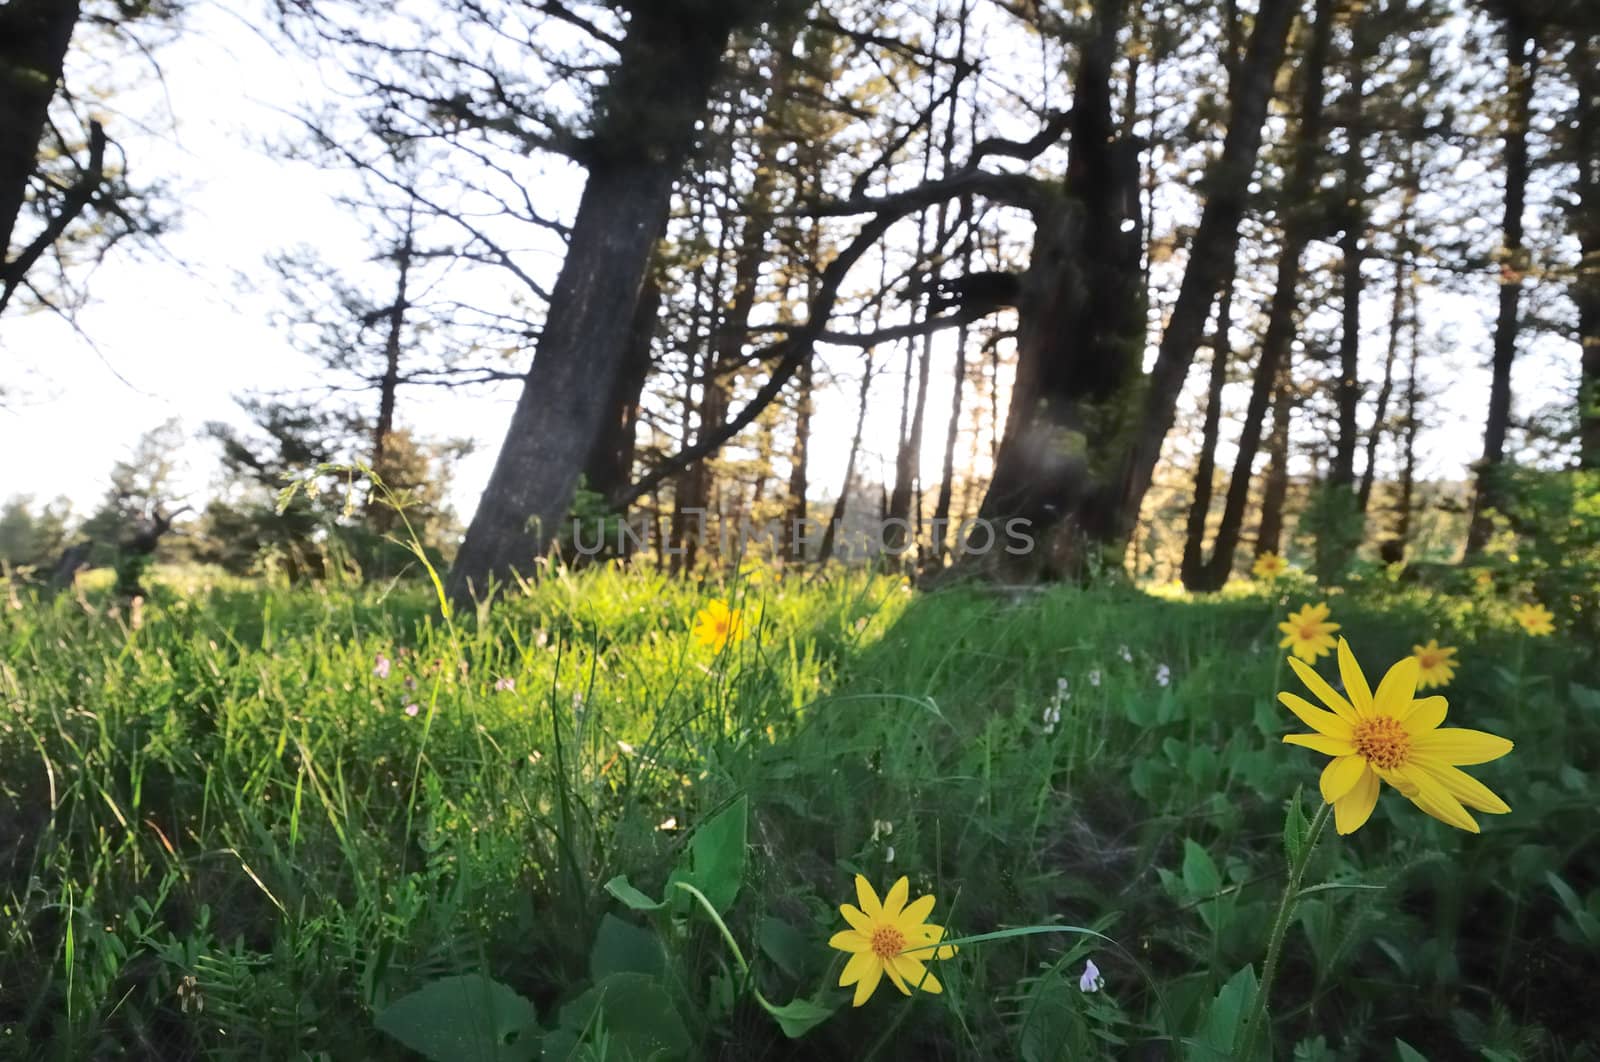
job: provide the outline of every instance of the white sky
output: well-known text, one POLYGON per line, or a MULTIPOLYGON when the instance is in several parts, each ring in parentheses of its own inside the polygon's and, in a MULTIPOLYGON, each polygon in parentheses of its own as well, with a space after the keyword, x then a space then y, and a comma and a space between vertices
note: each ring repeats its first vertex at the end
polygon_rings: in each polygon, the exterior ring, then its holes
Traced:
MULTIPOLYGON (((109 467, 149 428, 177 416, 192 433, 208 420, 241 420, 233 395, 315 385, 314 365, 267 322, 276 294, 263 256, 302 243, 315 245, 335 260, 363 255, 362 229, 332 202, 339 180, 305 165, 269 158, 261 144, 291 127, 283 113, 299 106, 315 83, 307 64, 278 53, 228 11, 206 4, 192 8, 184 35, 161 53, 164 88, 150 85, 108 121, 108 133, 125 147, 138 179, 169 179, 183 208, 177 229, 162 240, 166 258, 117 254, 90 281, 92 303, 78 319, 98 351, 49 314, 0 318, 0 369, 11 393, 0 415, 0 500, 13 494, 71 498, 81 516, 99 500, 109 467), (137 120, 174 128, 140 131, 137 120)), ((1443 390, 1438 426, 1425 437, 1425 473, 1456 476, 1479 454, 1487 387, 1488 321, 1493 301, 1434 296, 1424 302, 1425 332, 1452 331, 1456 346, 1450 379, 1429 381, 1443 390)), ((467 394, 423 390, 402 395, 401 421, 425 434, 474 438, 479 449, 459 467, 450 495, 463 517, 470 514, 488 474, 516 396, 515 385, 467 394)), ((813 496, 836 493, 855 416, 857 352, 834 351, 823 356, 847 375, 838 389, 818 395, 812 453, 813 496)), ((892 371, 876 385, 863 475, 887 476, 898 419, 899 372, 904 348, 881 349, 878 362, 892 371)), ((950 393, 951 335, 936 339, 923 465, 927 490, 937 486, 950 393)), ((1518 364, 1519 408, 1534 404, 1545 385, 1570 373, 1572 354, 1559 343, 1540 345, 1518 364)), ((215 472, 214 445, 196 440, 189 451, 189 486, 202 496, 215 472)), ((1373 333, 1364 346, 1364 373, 1373 387, 1383 337, 1373 333)), ((1243 391, 1230 394, 1230 410, 1242 407, 1243 391)))

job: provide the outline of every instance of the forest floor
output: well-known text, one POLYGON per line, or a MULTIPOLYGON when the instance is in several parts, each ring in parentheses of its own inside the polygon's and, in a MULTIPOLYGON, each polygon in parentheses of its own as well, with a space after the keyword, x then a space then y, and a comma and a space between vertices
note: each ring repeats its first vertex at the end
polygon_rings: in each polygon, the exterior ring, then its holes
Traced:
POLYGON ((1324 756, 1280 741, 1302 727, 1275 694, 1304 691, 1279 650, 1277 625, 1291 609, 1326 600, 1372 682, 1428 638, 1459 649, 1447 723, 1511 737, 1513 753, 1470 770, 1513 808, 1472 834, 1435 821, 1387 786, 1370 821, 1347 837, 1328 829, 1312 854, 1271 997, 1274 1056, 1299 1060, 1599 1058, 1600 1022, 1591 999, 1600 944, 1599 667, 1572 638, 1528 636, 1509 619, 1513 595, 1470 584, 1453 593, 1370 578, 1329 595, 1295 574, 1200 600, 1127 588, 913 592, 897 577, 842 574, 700 583, 608 570, 551 577, 485 615, 445 618, 430 588, 157 585, 136 615, 96 592, 0 605, 0 1058, 413 1059, 1237 1058, 1285 877, 1285 846, 1305 841, 1295 799, 1314 812, 1324 756), (944 991, 901 994, 887 979, 861 1008, 838 983, 847 955, 829 946, 861 874, 881 897, 902 874, 956 939, 993 934, 932 963, 944 991), (695 618, 716 599, 740 611, 723 646, 695 618))

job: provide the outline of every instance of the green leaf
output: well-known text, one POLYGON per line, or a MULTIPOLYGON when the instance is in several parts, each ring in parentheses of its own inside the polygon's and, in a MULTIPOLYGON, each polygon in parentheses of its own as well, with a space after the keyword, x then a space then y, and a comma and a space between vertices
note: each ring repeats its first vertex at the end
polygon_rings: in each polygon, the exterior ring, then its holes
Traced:
POLYGON ((658 976, 665 970, 665 957, 659 940, 655 933, 622 920, 606 913, 597 931, 590 955, 591 978, 597 982, 612 974, 627 972, 658 976))
POLYGON ((682 1058, 688 1054, 691 1044, 689 1033, 666 988, 654 978, 639 973, 615 973, 599 981, 576 1000, 562 1008, 560 1022, 565 1029, 580 1030, 596 1025, 604 1029, 609 1047, 608 1058, 638 1061, 682 1058))
POLYGON ((1577 683, 1571 683, 1569 687, 1570 694, 1575 705, 1587 711, 1600 712, 1600 691, 1577 683))
POLYGON ((827 1007, 807 998, 798 998, 784 1006, 768 1007, 769 1012, 777 1020, 786 1036, 793 1039, 802 1037, 812 1029, 833 1015, 833 1008, 827 1007))
POLYGON ((1304 814, 1302 803, 1302 787, 1297 786, 1291 799, 1286 813, 1283 836, 1285 851, 1288 864, 1292 867, 1298 864, 1304 854, 1309 835, 1309 823, 1304 814))
POLYGON ((1396 1036, 1395 1041, 1396 1050, 1400 1062, 1429 1062, 1428 1059, 1405 1041, 1396 1036))
POLYGON ((1193 840, 1186 839, 1184 843, 1185 854, 1182 866, 1182 875, 1185 886, 1192 896, 1201 897, 1213 896, 1221 890, 1222 880, 1217 867, 1207 851, 1193 840))
POLYGON ((664 903, 652 900, 629 883, 625 875, 619 875, 606 883, 605 890, 630 909, 638 911, 656 911, 665 907, 664 903))
MULTIPOLYGON (((1253 966, 1246 966, 1237 972, 1220 990, 1206 1010, 1205 1018, 1200 1030, 1200 1046, 1208 1050, 1196 1055, 1202 1059, 1233 1059, 1241 1027, 1253 1006, 1259 988, 1253 966)), ((1258 1043, 1268 1038, 1263 1037, 1258 1043)))
POLYGON ((377 1015, 376 1027, 412 1050, 436 1062, 529 1062, 538 1055, 537 1015, 533 1004, 505 985, 476 973, 443 978, 391 1003, 377 1015))
POLYGON ((742 796, 697 829, 679 866, 669 878, 668 886, 677 881, 684 881, 695 886, 707 897, 719 914, 725 913, 732 905, 742 884, 747 844, 748 800, 742 796))
POLYGON ((758 943, 762 951, 788 976, 798 979, 803 978, 812 966, 816 950, 812 939, 786 922, 769 916, 761 920, 758 931, 758 943))

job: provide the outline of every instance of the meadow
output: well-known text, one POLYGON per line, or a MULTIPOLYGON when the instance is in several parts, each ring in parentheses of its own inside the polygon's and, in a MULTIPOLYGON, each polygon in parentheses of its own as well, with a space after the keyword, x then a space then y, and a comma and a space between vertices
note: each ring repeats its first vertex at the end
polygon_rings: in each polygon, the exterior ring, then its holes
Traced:
MULTIPOLYGON (((1530 635, 1512 619, 1515 589, 1464 574, 1425 588, 1372 570, 1331 594, 1293 571, 1200 600, 1125 586, 915 591, 896 575, 751 572, 699 583, 612 568, 553 574, 480 614, 447 614, 431 587, 161 582, 133 609, 100 591, 0 601, 0 1057, 17 1059, 1087 1059, 1599 1059, 1600 831, 1592 766, 1600 749, 1600 666, 1577 637, 1530 635), (1372 683, 1429 638, 1457 649, 1446 724, 1510 737, 1515 750, 1470 771, 1511 807, 1472 833, 1430 818, 1386 783, 1370 821, 1341 836, 1318 810, 1323 755, 1281 741, 1304 728, 1276 694, 1308 694, 1277 643, 1287 613, 1324 601, 1372 683), (898 991, 889 976, 862 1004, 841 984, 854 924, 840 909, 923 896, 901 925, 937 924, 958 950, 923 953, 936 979, 898 991), (1272 982, 1264 1023, 1252 1024, 1263 977, 1272 982)), ((1332 654, 1316 671, 1345 690, 1332 654)))

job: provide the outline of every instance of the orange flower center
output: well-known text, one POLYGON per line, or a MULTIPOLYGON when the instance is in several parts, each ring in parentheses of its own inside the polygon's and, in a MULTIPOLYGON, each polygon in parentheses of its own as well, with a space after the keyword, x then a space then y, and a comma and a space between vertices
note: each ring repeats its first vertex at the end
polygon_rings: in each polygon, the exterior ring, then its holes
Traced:
POLYGON ((1353 742, 1358 753, 1375 766, 1388 770, 1398 768, 1406 762, 1410 749, 1410 736, 1399 721, 1391 717, 1384 716, 1359 722, 1354 729, 1353 742))
POLYGON ((904 935, 894 926, 880 925, 874 929, 871 938, 871 950, 880 959, 887 959, 905 950, 906 942, 904 935))
POLYGON ((1301 626, 1300 638, 1307 641, 1316 639, 1320 632, 1317 624, 1309 623, 1301 626))
POLYGON ((1434 669, 1442 663, 1443 657, 1442 653, 1437 651, 1425 651, 1418 656, 1420 668, 1425 671, 1434 669))

